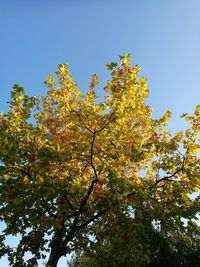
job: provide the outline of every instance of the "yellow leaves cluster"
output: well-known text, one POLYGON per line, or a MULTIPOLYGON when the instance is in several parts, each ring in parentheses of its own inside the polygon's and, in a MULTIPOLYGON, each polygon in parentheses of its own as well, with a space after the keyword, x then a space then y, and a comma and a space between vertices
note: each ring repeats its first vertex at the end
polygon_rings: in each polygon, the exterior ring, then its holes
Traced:
POLYGON ((46 83, 48 87, 52 88, 56 83, 55 84, 55 80, 53 76, 54 75, 49 75, 45 83, 46 83))

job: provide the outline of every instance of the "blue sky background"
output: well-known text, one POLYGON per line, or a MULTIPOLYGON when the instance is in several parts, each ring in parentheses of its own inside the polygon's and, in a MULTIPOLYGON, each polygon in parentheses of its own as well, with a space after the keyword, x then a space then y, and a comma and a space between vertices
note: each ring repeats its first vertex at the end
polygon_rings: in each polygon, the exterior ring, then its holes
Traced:
MULTIPOLYGON (((75 81, 79 84, 80 91, 88 90, 91 73, 98 73, 100 78, 99 95, 103 94, 101 87, 109 76, 105 68, 106 63, 118 60, 118 56, 127 53, 132 53, 132 64, 138 63, 142 69, 141 74, 147 76, 150 92, 148 102, 154 109, 156 117, 162 115, 166 109, 172 110, 174 115, 170 127, 174 132, 185 126, 184 121, 178 117, 185 112, 192 113, 195 105, 200 104, 200 0, 194 0, 90 0, 41 0, 20 0, 16 1, 0 0, 0 111, 6 111, 5 102, 9 100, 10 91, 14 83, 19 83, 23 85, 29 94, 45 95, 46 89, 43 83, 49 73, 55 73, 58 63, 68 63, 75 81)), ((8 267, 6 261, 0 260, 0 267, 8 267)), ((60 267, 64 265, 63 261, 60 261, 60 267)))

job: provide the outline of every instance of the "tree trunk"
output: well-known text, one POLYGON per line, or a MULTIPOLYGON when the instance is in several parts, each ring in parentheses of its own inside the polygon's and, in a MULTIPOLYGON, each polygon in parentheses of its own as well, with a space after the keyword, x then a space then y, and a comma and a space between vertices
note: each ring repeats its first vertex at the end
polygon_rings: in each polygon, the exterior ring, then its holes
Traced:
POLYGON ((57 267, 58 262, 62 255, 63 249, 63 245, 62 238, 64 234, 64 226, 63 228, 55 230, 55 234, 51 242, 50 243, 51 250, 48 261, 46 265, 46 267, 57 267))
POLYGON ((58 262, 61 256, 60 257, 59 251, 56 251, 56 249, 52 249, 50 254, 48 262, 47 261, 46 267, 57 267, 58 262))

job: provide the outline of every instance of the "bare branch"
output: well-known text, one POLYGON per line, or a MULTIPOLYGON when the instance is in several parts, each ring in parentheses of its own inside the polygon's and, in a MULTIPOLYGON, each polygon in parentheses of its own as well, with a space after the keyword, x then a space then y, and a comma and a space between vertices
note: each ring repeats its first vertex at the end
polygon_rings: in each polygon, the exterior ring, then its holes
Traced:
POLYGON ((79 215, 81 212, 81 211, 85 205, 86 205, 89 198, 93 190, 94 186, 98 181, 98 177, 96 169, 93 162, 94 148, 94 144, 96 136, 96 132, 94 132, 93 135, 92 144, 91 142, 90 157, 90 164, 94 172, 95 179, 92 182, 89 188, 88 189, 87 193, 84 198, 82 202, 78 211, 79 215))
POLYGON ((117 108, 117 106, 116 106, 108 119, 104 126, 100 129, 95 131, 97 133, 103 131, 111 121, 112 117, 113 117, 115 112, 117 108))
POLYGON ((168 176, 166 176, 160 179, 155 182, 156 185, 163 181, 174 181, 169 179, 173 177, 177 175, 175 174, 177 174, 182 171, 183 171, 184 168, 185 158, 184 159, 181 167, 175 171, 175 172, 168 176))
POLYGON ((72 110, 72 112, 74 112, 79 118, 82 122, 84 126, 89 132, 94 133, 83 121, 83 119, 82 119, 80 114, 75 110, 72 110))
POLYGON ((100 212, 96 214, 91 218, 85 222, 80 225, 77 226, 76 229, 79 230, 83 228, 92 222, 99 217, 104 213, 109 210, 107 209, 105 209, 100 212))
POLYGON ((54 218, 58 218, 58 216, 51 211, 48 205, 43 205, 42 203, 43 209, 44 207, 49 216, 54 218))
POLYGON ((68 205, 72 211, 76 212, 76 210, 73 206, 69 200, 67 196, 67 192, 65 195, 64 192, 59 193, 61 194, 61 195, 66 201, 68 205))
POLYGON ((94 186, 98 181, 98 179, 94 179, 96 180, 93 180, 89 188, 87 193, 84 198, 82 202, 78 212, 80 213, 85 205, 86 205, 89 198, 93 190, 94 186))
POLYGON ((24 169, 19 168, 21 172, 31 179, 32 181, 33 179, 29 172, 22 170, 24 169))

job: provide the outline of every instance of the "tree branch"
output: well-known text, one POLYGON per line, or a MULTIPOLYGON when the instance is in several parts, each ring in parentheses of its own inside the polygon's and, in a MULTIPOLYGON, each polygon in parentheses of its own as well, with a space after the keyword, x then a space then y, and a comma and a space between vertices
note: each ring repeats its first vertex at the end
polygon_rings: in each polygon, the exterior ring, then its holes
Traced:
POLYGON ((109 210, 107 209, 105 209, 100 212, 96 214, 91 218, 85 222, 80 225, 79 225, 76 227, 77 231, 78 231, 86 226, 92 222, 99 217, 104 213, 109 210))
POLYGON ((29 172, 22 170, 24 169, 19 168, 21 172, 27 176, 32 180, 33 180, 33 179, 29 172))
POLYGON ((58 216, 51 211, 48 205, 43 205, 42 203, 42 207, 45 208, 45 209, 49 216, 54 218, 58 218, 58 216))
POLYGON ((182 164, 183 165, 172 174, 168 176, 166 176, 160 179, 155 182, 156 185, 163 181, 169 180, 170 181, 169 179, 173 177, 180 172, 183 171, 184 167, 185 159, 185 157, 182 164))
POLYGON ((91 153, 90 156, 90 163, 92 168, 94 172, 95 179, 92 182, 89 188, 88 189, 87 193, 84 198, 82 202, 78 211, 79 215, 80 214, 83 208, 87 203, 87 201, 89 198, 93 190, 94 186, 98 181, 98 177, 96 169, 93 163, 94 145, 96 135, 96 131, 95 133, 94 131, 93 136, 90 152, 91 153))
POLYGON ((71 210, 75 212, 77 211, 76 208, 75 209, 69 200, 67 196, 67 193, 65 196, 64 192, 59 193, 62 195, 62 196, 66 201, 71 210))
POLYGON ((72 110, 72 112, 74 112, 79 118, 82 122, 84 126, 89 132, 94 133, 91 129, 87 127, 87 126, 83 121, 80 114, 75 110, 72 110))
POLYGON ((100 129, 95 131, 97 133, 103 131, 110 122, 117 108, 117 106, 116 106, 108 119, 104 126, 100 129))

